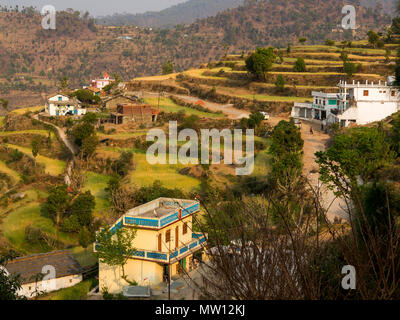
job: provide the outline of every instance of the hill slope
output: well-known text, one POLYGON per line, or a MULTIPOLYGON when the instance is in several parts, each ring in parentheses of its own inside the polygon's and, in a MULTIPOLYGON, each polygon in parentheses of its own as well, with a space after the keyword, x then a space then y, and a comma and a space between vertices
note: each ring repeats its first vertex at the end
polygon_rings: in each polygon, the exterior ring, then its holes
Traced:
POLYGON ((299 37, 308 37, 307 44, 322 43, 328 38, 337 40, 352 39, 363 39, 369 29, 383 30, 390 22, 390 18, 372 10, 357 6, 357 23, 360 27, 353 33, 335 29, 342 19, 341 7, 350 1, 334 0, 326 1, 320 0, 272 0, 268 1, 249 1, 243 6, 220 13, 187 26, 178 26, 172 29, 156 29, 140 28, 133 26, 114 27, 94 26, 91 20, 63 12, 57 14, 57 30, 47 31, 41 28, 41 18, 38 13, 28 12, 0 12, 0 52, 0 94, 7 99, 14 97, 22 98, 21 91, 38 93, 52 91, 60 78, 64 76, 68 77, 72 86, 87 85, 91 78, 100 76, 102 72, 116 73, 126 80, 138 76, 158 74, 163 63, 169 59, 173 61, 176 71, 181 71, 207 62, 216 60, 227 52, 239 53, 253 49, 259 46, 285 46, 289 43, 296 44, 299 37))
POLYGON ((124 25, 134 25, 144 27, 171 27, 180 24, 192 23, 199 19, 205 18, 216 14, 227 9, 235 8, 243 4, 244 0, 189 0, 189 1, 179 4, 158 12, 148 12, 141 14, 131 14, 127 13, 110 15, 96 18, 98 24, 119 26, 124 25))

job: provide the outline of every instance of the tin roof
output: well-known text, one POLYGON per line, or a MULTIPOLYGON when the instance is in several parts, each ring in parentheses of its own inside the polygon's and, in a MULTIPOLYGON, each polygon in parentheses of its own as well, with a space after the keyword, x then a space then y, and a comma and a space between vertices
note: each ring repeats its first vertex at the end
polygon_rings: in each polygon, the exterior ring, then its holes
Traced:
POLYGON ((54 267, 56 272, 56 278, 66 277, 64 276, 74 275, 82 273, 82 268, 79 263, 71 254, 67 249, 62 251, 57 251, 21 257, 8 261, 5 267, 8 272, 12 274, 15 273, 21 275, 22 284, 33 283, 37 274, 41 273, 44 266, 49 265, 54 267))

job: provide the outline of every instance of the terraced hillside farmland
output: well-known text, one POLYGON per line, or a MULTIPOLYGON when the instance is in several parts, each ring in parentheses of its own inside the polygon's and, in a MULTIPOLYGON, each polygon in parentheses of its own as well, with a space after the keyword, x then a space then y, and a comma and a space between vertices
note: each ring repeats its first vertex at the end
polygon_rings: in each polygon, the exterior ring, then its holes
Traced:
POLYGON ((210 63, 199 69, 191 69, 178 74, 172 74, 168 76, 139 78, 128 83, 128 91, 160 91, 197 96, 207 100, 225 104, 232 104, 237 108, 255 109, 277 114, 289 111, 294 102, 300 102, 311 101, 311 91, 337 92, 336 86, 340 80, 353 81, 363 81, 367 80, 371 82, 386 81, 387 76, 394 74, 394 64, 397 45, 388 44, 382 49, 370 48, 366 41, 352 42, 351 47, 347 44, 337 42, 331 46, 325 45, 293 46, 290 50, 284 49, 275 49, 276 53, 281 55, 281 59, 277 59, 268 73, 264 82, 257 81, 247 72, 245 60, 249 54, 235 55, 226 55, 218 62, 210 63), (347 61, 354 64, 357 70, 355 74, 349 75, 344 72, 343 61, 343 53, 347 54, 347 61), (306 65, 306 72, 294 72, 294 64, 298 58, 303 58, 306 65), (278 78, 284 78, 284 87, 279 89, 276 84, 278 78))

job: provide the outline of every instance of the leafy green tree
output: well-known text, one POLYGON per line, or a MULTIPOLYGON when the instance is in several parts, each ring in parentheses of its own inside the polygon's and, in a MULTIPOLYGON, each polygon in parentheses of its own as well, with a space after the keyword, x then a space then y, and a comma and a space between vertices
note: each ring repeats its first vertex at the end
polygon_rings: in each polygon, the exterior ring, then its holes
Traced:
POLYGON ((275 85, 276 89, 278 92, 282 92, 284 90, 285 86, 285 80, 283 76, 282 75, 278 75, 276 82, 275 80, 275 85))
POLYGON ((36 157, 38 156, 39 150, 40 141, 36 138, 34 138, 31 143, 32 154, 35 160, 35 166, 36 164, 36 157))
POLYGON ((296 72, 306 72, 306 67, 305 60, 301 57, 299 57, 296 61, 294 65, 293 70, 296 72))
POLYGON ((75 199, 72 203, 69 209, 70 214, 78 218, 79 225, 82 227, 88 227, 92 224, 93 220, 93 211, 95 207, 95 199, 93 195, 92 195, 90 191, 86 191, 85 193, 81 194, 77 197, 75 199))
POLYGON ((93 240, 92 233, 85 227, 83 227, 80 232, 79 235, 79 245, 83 247, 83 248, 87 248, 90 244, 94 242, 93 240))
POLYGON ((59 86, 59 87, 61 91, 66 91, 68 89, 69 85, 69 81, 67 77, 65 76, 63 76, 60 81, 59 86))
POLYGON ((301 38, 299 38, 299 41, 303 46, 304 44, 307 40, 307 38, 303 37, 301 38))
POLYGON ((345 61, 343 65, 344 72, 350 77, 351 77, 357 72, 357 68, 356 64, 349 62, 345 61))
POLYGON ((367 33, 368 38, 368 42, 372 45, 374 46, 372 47, 376 47, 378 42, 380 38, 379 33, 378 35, 375 31, 371 30, 367 33))
POLYGON ((325 44, 328 46, 334 46, 335 45, 335 41, 333 40, 327 39, 329 40, 326 40, 325 44))
POLYGON ((69 202, 68 188, 67 185, 62 185, 51 188, 49 191, 49 195, 46 201, 41 208, 41 213, 45 216, 50 217, 55 222, 56 226, 56 233, 57 243, 59 243, 59 229, 64 218, 66 210, 68 206, 69 202))
POLYGON ((341 194, 349 194, 359 186, 359 179, 366 183, 374 179, 379 171, 379 170, 394 162, 395 154, 392 150, 385 132, 379 128, 373 128, 364 127, 360 128, 353 128, 345 132, 340 132, 335 135, 332 145, 326 152, 316 152, 317 162, 320 166, 321 180, 337 190, 341 194))
POLYGON ((171 60, 169 60, 163 64, 162 67, 162 74, 165 75, 172 74, 174 72, 174 68, 173 64, 171 60))
POLYGON ((273 129, 271 137, 270 153, 273 157, 272 173, 271 175, 273 180, 285 179, 285 177, 293 175, 298 176, 301 174, 302 166, 302 158, 304 142, 301 136, 300 130, 295 125, 292 121, 280 121, 277 126, 273 129))
POLYGON ((19 274, 10 274, 6 271, 7 261, 13 259, 16 254, 10 253, 6 253, 8 254, 0 256, 0 301, 22 300, 26 299, 23 297, 18 295, 18 291, 22 288, 21 282, 21 278, 19 274))
POLYGON ((82 140, 81 150, 83 154, 86 158, 90 158, 91 157, 95 154, 97 146, 98 146, 99 142, 99 140, 96 134, 92 134, 84 138, 83 142, 82 140))
POLYGON ((103 228, 97 233, 96 238, 96 254, 99 259, 101 263, 104 263, 110 266, 116 266, 121 267, 122 273, 122 278, 129 283, 130 282, 127 278, 124 267, 129 259, 131 258, 136 251, 133 242, 136 236, 136 230, 131 228, 122 228, 117 230, 113 234, 109 228, 103 228))
POLYGON ((0 103, 3 109, 7 111, 8 111, 8 107, 9 103, 8 100, 4 99, 0 99, 0 103))
POLYGON ((91 90, 85 89, 78 89, 72 93, 72 96, 74 96, 80 101, 84 103, 91 104, 100 104, 101 102, 101 98, 90 91, 91 90))
POLYGON ((271 47, 267 49, 263 48, 259 48, 245 60, 247 70, 261 80, 266 80, 266 73, 271 70, 273 64, 276 58, 273 48, 271 47))
POLYGON ((343 52, 342 50, 339 58, 344 62, 348 61, 348 54, 347 52, 343 50, 343 52))

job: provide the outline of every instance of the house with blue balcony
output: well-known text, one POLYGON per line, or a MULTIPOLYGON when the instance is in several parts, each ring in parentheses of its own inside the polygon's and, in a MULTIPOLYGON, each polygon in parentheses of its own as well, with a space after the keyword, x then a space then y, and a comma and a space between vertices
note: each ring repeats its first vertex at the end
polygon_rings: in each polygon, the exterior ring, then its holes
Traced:
MULTIPOLYGON (((124 267, 127 279, 136 281, 140 285, 157 285, 164 281, 168 276, 173 277, 184 271, 190 271, 193 267, 193 255, 205 248, 207 235, 193 231, 193 216, 199 212, 200 206, 199 201, 165 198, 160 198, 134 208, 125 213, 111 228, 111 232, 121 228, 133 228, 137 230, 133 245, 136 249, 124 267)), ((124 287, 130 286, 122 277, 122 271, 120 267, 112 266, 99 262, 99 288, 106 288, 109 292, 114 294, 122 292, 124 287)))

